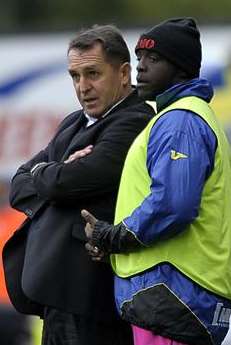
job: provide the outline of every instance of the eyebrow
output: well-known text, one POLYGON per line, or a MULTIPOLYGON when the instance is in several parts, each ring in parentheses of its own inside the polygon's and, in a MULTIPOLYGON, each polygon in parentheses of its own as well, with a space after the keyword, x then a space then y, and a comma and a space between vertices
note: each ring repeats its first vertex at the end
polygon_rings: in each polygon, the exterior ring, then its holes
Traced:
MULTIPOLYGON (((83 69, 85 71, 89 71, 93 69, 98 69, 99 67, 99 65, 93 64, 89 66, 84 66, 83 69)), ((76 68, 71 69, 73 68, 68 68, 69 73, 77 71, 74 69, 76 68)))
POLYGON ((97 69, 98 67, 99 66, 94 64, 90 66, 87 66, 84 68, 86 71, 94 69, 97 69))

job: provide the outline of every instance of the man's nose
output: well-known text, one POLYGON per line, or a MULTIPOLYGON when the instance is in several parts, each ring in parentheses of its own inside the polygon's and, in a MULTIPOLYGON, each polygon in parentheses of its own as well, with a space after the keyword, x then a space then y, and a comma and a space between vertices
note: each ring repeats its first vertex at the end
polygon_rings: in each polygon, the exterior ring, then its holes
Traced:
POLYGON ((137 70, 137 72, 142 72, 146 70, 146 65, 143 58, 141 58, 138 63, 136 68, 137 70))
POLYGON ((80 77, 79 84, 79 89, 81 93, 85 94, 87 92, 91 89, 91 85, 88 79, 84 77, 80 77))

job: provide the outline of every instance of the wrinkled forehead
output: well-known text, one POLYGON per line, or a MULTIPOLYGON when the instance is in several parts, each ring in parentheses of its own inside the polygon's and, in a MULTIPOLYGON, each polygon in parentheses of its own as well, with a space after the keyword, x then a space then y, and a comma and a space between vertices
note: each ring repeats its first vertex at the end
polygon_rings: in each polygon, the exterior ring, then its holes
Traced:
POLYGON ((71 49, 68 54, 68 66, 74 68, 86 66, 97 65, 102 65, 106 63, 105 55, 101 47, 94 47, 87 49, 83 49, 75 48, 71 49))

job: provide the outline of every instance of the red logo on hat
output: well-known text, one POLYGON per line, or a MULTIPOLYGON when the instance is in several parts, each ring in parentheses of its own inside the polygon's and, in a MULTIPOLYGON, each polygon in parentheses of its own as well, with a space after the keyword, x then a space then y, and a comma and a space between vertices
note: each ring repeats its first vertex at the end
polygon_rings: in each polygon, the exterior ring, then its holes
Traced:
POLYGON ((136 48, 137 49, 150 49, 154 48, 155 44, 155 41, 153 39, 145 38, 141 38, 138 42, 136 48))

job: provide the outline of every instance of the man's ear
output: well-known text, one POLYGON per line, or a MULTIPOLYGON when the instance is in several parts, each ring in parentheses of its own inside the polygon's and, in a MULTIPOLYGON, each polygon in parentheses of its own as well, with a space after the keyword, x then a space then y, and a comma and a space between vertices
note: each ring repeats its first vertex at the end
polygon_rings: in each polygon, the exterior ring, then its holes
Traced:
POLYGON ((124 63, 120 66, 120 71, 122 83, 123 86, 128 86, 126 85, 130 84, 131 80, 131 67, 130 63, 126 62, 124 63))

